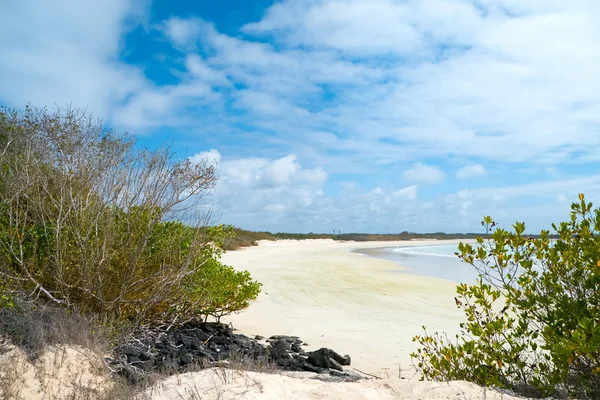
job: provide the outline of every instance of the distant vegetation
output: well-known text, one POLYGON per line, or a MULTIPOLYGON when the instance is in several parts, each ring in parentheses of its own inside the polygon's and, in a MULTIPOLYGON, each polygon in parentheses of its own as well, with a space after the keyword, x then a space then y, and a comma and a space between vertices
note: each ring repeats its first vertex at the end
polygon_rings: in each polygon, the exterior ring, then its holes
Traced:
POLYGON ((561 398, 600 399, 600 210, 593 209, 581 194, 578 202, 572 204, 570 218, 559 225, 551 226, 559 239, 552 243, 549 231, 544 231, 536 238, 525 236, 525 223, 515 223, 513 232, 495 228, 496 224, 487 216, 483 223, 490 235, 489 240, 479 239, 476 247, 466 244, 459 245, 460 258, 477 269, 481 275, 476 285, 461 284, 457 288, 456 305, 465 312, 466 322, 459 324, 463 332, 453 340, 440 333, 418 335, 414 339, 421 347, 412 355, 424 378, 439 380, 468 380, 481 385, 508 388, 528 396, 561 398))
POLYGON ((415 240, 419 239, 424 240, 428 239, 432 240, 469 239, 475 239, 482 236, 481 234, 469 233, 461 234, 431 233, 421 234, 408 232, 404 232, 397 234, 378 234, 356 233, 335 234, 315 233, 286 233, 282 232, 274 233, 262 231, 258 232, 250 231, 239 228, 233 228, 234 235, 225 241, 224 246, 224 250, 233 250, 244 247, 256 246, 260 240, 298 240, 321 239, 329 239, 339 241, 355 241, 359 242, 374 241, 394 241, 415 240))

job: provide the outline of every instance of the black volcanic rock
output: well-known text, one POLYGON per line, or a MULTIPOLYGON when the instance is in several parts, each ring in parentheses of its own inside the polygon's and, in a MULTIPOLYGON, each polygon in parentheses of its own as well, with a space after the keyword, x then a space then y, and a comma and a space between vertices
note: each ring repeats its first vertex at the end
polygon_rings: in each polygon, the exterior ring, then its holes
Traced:
POLYGON ((324 348, 306 354, 302 347, 303 343, 297 336, 276 335, 267 339, 268 347, 258 342, 262 337, 250 338, 241 334, 234 334, 232 328, 224 324, 203 322, 190 322, 167 330, 160 328, 146 328, 134 335, 134 339, 115 348, 113 358, 107 358, 107 365, 113 370, 133 382, 139 382, 144 379, 144 373, 155 372, 172 373, 181 372, 194 368, 212 367, 216 362, 232 358, 245 361, 271 362, 276 368, 292 371, 308 371, 317 373, 335 375, 339 379, 353 380, 357 376, 343 371, 343 366, 349 366, 351 361, 349 356, 341 356, 333 350, 324 348))

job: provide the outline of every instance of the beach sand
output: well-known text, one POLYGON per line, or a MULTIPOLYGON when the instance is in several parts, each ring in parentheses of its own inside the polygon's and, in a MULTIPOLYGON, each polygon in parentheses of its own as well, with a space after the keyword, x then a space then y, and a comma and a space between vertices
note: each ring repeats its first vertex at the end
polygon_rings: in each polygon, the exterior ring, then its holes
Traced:
POLYGON ((390 271, 401 269, 398 264, 353 252, 353 250, 369 248, 459 243, 456 241, 348 242, 337 242, 330 240, 316 240, 264 242, 258 246, 225 253, 222 261, 236 268, 250 271, 253 277, 263 284, 263 291, 257 300, 246 310, 225 320, 245 334, 267 336, 279 334, 298 336, 310 345, 307 349, 327 347, 352 357, 352 367, 380 377, 397 377, 401 368, 405 376, 414 374, 409 354, 417 348, 411 338, 422 333, 422 325, 426 326, 429 333, 446 332, 453 335, 459 332, 459 322, 465 318, 454 302, 456 282, 390 271))
MULTIPOLYGON (((432 331, 456 332, 462 318, 453 301, 455 282, 389 271, 400 268, 394 263, 351 252, 367 247, 419 245, 424 242, 376 243, 340 243, 323 240, 263 242, 259 246, 226 253, 225 262, 239 269, 247 269, 264 285, 262 295, 246 310, 227 319, 242 332, 248 335, 286 334, 299 336, 310 344, 307 349, 326 347, 351 355, 353 360, 350 367, 379 376, 384 379, 365 379, 355 382, 323 382, 310 373, 262 373, 216 368, 173 376, 156 383, 136 399, 176 400, 187 399, 225 400, 230 399, 285 400, 472 400, 476 399, 513 400, 517 398, 465 382, 422 382, 411 367, 409 354, 415 347, 411 340, 414 335, 421 333, 421 325, 426 325, 432 331), (401 378, 398 371, 400 365, 403 369, 401 378)), ((47 349, 35 366, 17 349, 0 347, 0 372, 14 371, 23 378, 17 382, 24 399, 69 399, 68 389, 83 385, 88 390, 111 387, 111 381, 102 365, 102 357, 71 346, 47 349), (55 360, 55 354, 61 354, 60 362, 49 369, 44 360, 55 360)))

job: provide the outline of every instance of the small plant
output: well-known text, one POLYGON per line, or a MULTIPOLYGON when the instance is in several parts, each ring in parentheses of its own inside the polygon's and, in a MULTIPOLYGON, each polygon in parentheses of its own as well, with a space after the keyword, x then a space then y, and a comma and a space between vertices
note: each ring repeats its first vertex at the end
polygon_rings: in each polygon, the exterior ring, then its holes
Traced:
POLYGON ((549 231, 542 231, 538 239, 525 236, 525 223, 515 223, 513 232, 497 228, 495 222, 487 216, 482 223, 491 236, 488 240, 478 239, 476 247, 461 243, 457 255, 464 261, 474 266, 481 275, 475 285, 460 284, 457 288, 456 305, 466 313, 467 321, 461 324, 462 334, 452 340, 439 334, 417 336, 413 338, 421 347, 411 355, 424 378, 439 380, 467 380, 481 385, 508 388, 528 395, 547 396, 563 391, 580 398, 600 398, 600 210, 596 209, 581 194, 578 202, 572 204, 570 221, 551 226, 558 236, 556 240, 551 239, 549 231))

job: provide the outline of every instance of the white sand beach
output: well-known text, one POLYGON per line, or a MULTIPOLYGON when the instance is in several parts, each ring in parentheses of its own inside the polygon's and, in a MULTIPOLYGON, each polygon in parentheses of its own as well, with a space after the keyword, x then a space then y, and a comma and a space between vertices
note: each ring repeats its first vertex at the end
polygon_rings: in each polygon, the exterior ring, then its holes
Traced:
MULTIPOLYGON (((416 347, 411 338, 421 332, 421 326, 426 325, 430 331, 456 333, 463 316, 454 303, 456 282, 408 274, 389 272, 400 268, 395 262, 368 257, 351 251, 365 248, 430 245, 432 241, 354 243, 325 240, 261 242, 259 246, 230 252, 224 255, 223 261, 239 269, 249 270, 255 278, 263 283, 263 293, 248 309, 226 319, 244 334, 266 336, 276 334, 296 335, 310 344, 309 349, 327 347, 352 356, 352 367, 377 376, 383 379, 369 379, 356 382, 324 382, 307 373, 260 373, 239 371, 207 370, 169 378, 147 392, 150 399, 180 399, 193 394, 200 398, 220 399, 301 400, 327 399, 332 400, 517 400, 515 397, 465 382, 429 382, 420 380, 410 362, 410 353, 416 347)), ((439 241, 434 244, 451 244, 459 241, 439 241)))
MULTIPOLYGON (((267 336, 275 334, 296 335, 309 344, 309 349, 328 347, 352 357, 352 367, 382 377, 398 376, 399 367, 405 376, 414 374, 409 355, 416 347, 411 338, 422 333, 421 326, 425 325, 430 332, 458 333, 458 325, 464 316, 456 307, 454 301, 456 283, 445 280, 389 271, 401 268, 396 263, 351 252, 357 249, 381 247, 416 246, 433 243, 430 241, 374 242, 337 242, 330 240, 293 241, 262 242, 258 246, 225 253, 224 262, 237 268, 249 270, 255 279, 263 283, 263 293, 248 309, 225 320, 245 334, 267 336)), ((451 244, 459 241, 440 241, 435 244, 451 244)))

